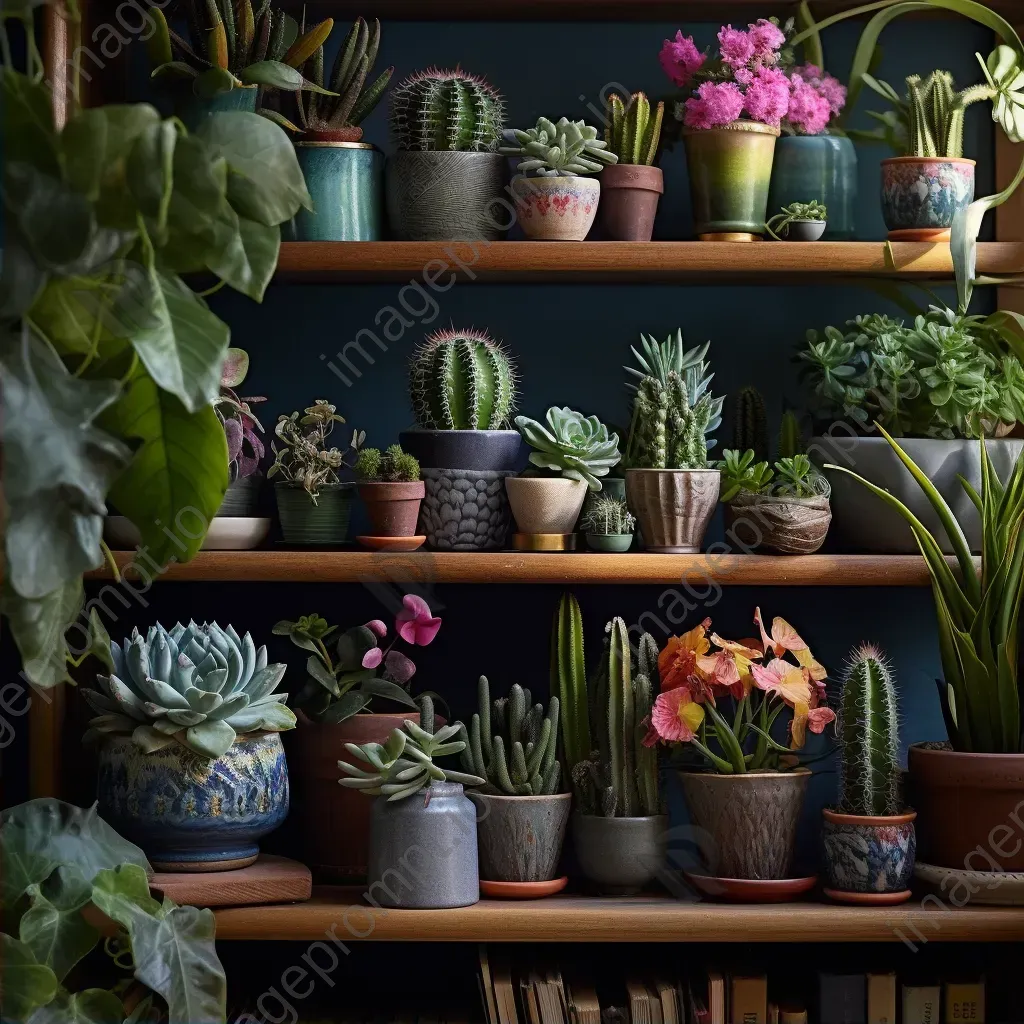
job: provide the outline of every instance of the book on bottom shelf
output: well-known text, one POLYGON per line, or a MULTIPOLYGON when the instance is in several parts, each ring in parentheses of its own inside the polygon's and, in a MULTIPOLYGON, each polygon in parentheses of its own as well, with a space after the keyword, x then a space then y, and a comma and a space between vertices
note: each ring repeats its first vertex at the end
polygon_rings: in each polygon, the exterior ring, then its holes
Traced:
POLYGON ((903 984, 902 989, 902 1024, 940 1024, 941 1002, 941 986, 934 984, 903 984))

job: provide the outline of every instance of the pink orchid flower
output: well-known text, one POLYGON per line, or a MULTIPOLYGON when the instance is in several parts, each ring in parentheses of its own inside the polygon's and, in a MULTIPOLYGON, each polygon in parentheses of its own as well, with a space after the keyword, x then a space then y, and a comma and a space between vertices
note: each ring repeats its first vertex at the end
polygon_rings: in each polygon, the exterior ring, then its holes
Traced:
POLYGON ((443 621, 438 617, 432 617, 431 611, 425 600, 415 594, 406 594, 403 599, 403 607, 396 617, 395 629, 406 642, 420 646, 429 645, 434 639, 443 621))
POLYGON ((380 665, 383 659, 383 653, 380 647, 375 646, 367 650, 363 657, 361 663, 363 668, 374 669, 380 665))

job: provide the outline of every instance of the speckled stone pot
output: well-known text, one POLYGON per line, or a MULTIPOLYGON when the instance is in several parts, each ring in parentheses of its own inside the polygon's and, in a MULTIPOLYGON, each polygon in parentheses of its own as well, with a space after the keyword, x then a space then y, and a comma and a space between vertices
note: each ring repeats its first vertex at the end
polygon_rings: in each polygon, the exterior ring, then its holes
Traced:
POLYGON ((478 807, 477 827, 481 878, 491 881, 529 882, 548 881, 556 875, 572 798, 570 793, 541 796, 508 796, 471 792, 470 798, 478 807))
POLYGON ((499 549, 504 547, 511 517, 504 481, 511 473, 503 471, 475 471, 456 469, 426 469, 420 470, 427 491, 420 510, 418 531, 427 537, 427 546, 432 549, 470 551, 499 549))
POLYGON ((725 523, 727 531, 741 549, 765 550, 782 554, 812 554, 820 548, 826 537, 832 519, 829 498, 825 495, 809 498, 796 498, 740 492, 725 508, 725 523))
POLYGON ((915 820, 917 814, 913 811, 897 816, 863 816, 838 813, 826 808, 823 812, 823 864, 826 883, 833 897, 842 900, 842 893, 897 894, 905 893, 908 898, 916 851, 915 820))
POLYGON ((511 187, 515 200, 518 221, 527 238, 538 240, 581 241, 585 239, 596 218, 601 191, 600 181, 594 177, 530 177, 518 176, 512 180, 511 187))
POLYGON ((650 551, 668 553, 694 553, 699 551, 708 524, 717 506, 720 486, 720 471, 711 469, 689 470, 627 469, 626 474, 626 494, 629 508, 637 518, 645 548, 650 551))
POLYGON ((666 815, 634 817, 603 817, 577 813, 572 818, 573 841, 577 860, 585 877, 602 892, 619 895, 636 893, 648 886, 665 862, 669 819, 666 815))
POLYGON ((585 481, 556 477, 540 477, 509 476, 504 483, 518 531, 527 534, 563 535, 572 533, 588 489, 585 481))

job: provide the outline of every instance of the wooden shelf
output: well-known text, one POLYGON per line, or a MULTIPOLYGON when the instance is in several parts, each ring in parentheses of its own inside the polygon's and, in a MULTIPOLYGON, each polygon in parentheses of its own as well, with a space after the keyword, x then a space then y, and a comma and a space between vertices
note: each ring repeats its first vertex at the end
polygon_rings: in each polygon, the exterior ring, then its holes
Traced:
MULTIPOLYGON (((376 282, 426 280, 446 290, 456 273, 458 280, 545 283, 592 282, 645 283, 749 281, 764 284, 869 277, 927 280, 951 279, 952 267, 948 244, 892 243, 894 266, 887 264, 885 242, 751 243, 707 242, 468 242, 387 242, 283 242, 276 278, 296 282, 376 282)), ((1006 275, 1024 272, 1024 242, 993 242, 978 245, 978 275, 1006 275)))
MULTIPOLYGON (((608 554, 598 553, 443 552, 419 551, 405 554, 358 551, 271 551, 205 551, 187 564, 171 564, 160 578, 168 580, 272 582, 435 582, 439 583, 658 584, 700 583, 710 580, 726 585, 787 586, 926 586, 930 579, 921 556, 834 555, 787 556, 713 554, 673 555, 647 553, 608 554)), ((114 552, 119 567, 129 567, 135 552, 114 552)), ((89 574, 94 578, 111 578, 108 568, 89 574)))
POLYGON ((538 942, 901 942, 1004 941, 1024 941, 1024 908, 971 907, 938 909, 915 900, 894 909, 799 903, 769 906, 695 903, 654 896, 615 898, 560 896, 528 902, 484 900, 470 907, 443 911, 373 909, 360 888, 315 887, 312 900, 303 904, 223 909, 216 911, 218 940, 313 940, 336 935, 339 941, 538 942))

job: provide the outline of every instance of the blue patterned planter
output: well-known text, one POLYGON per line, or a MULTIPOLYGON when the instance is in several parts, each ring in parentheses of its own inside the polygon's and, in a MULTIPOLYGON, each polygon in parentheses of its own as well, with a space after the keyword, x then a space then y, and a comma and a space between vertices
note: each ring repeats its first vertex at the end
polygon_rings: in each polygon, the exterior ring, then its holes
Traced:
POLYGON ((823 817, 824 871, 828 895, 835 899, 850 902, 900 902, 910 896, 909 886, 916 855, 915 812, 889 817, 866 817, 836 813, 824 808, 823 817))
POLYGON ((212 762, 177 744, 147 755, 127 737, 110 736, 100 751, 97 784, 99 813, 111 826, 142 848, 156 869, 170 871, 213 871, 239 868, 254 861, 258 853, 257 840, 280 826, 288 815, 289 785, 284 748, 277 732, 239 737, 226 754, 212 762))
POLYGON ((816 200, 827 206, 827 223, 823 238, 827 240, 852 240, 855 236, 855 210, 857 195, 857 157, 852 141, 846 137, 822 135, 818 136, 783 136, 776 141, 768 205, 769 217, 792 203, 816 200))
POLYGON ((961 158, 922 158, 907 156, 886 159, 881 162, 882 180, 881 199, 883 216, 891 240, 948 241, 950 228, 957 212, 970 204, 974 197, 975 161, 961 158))

